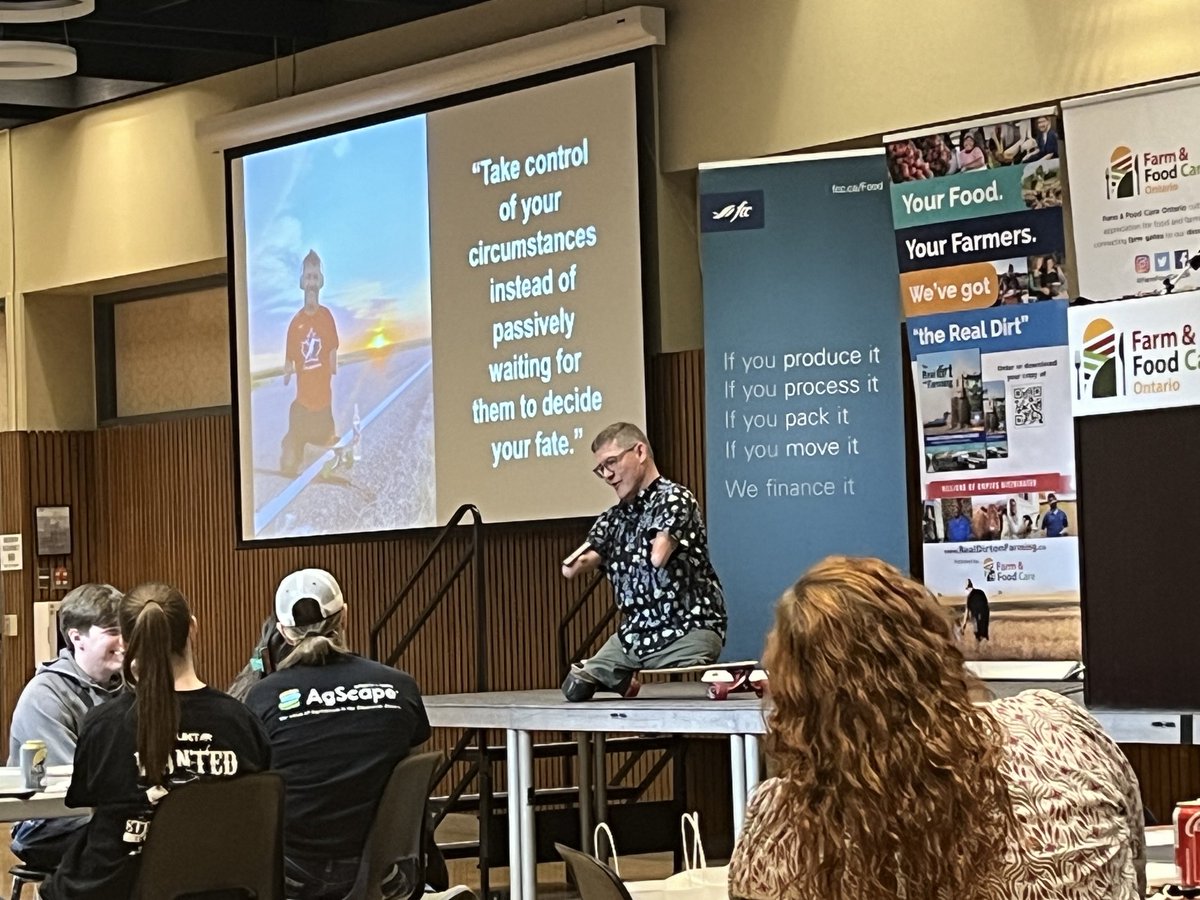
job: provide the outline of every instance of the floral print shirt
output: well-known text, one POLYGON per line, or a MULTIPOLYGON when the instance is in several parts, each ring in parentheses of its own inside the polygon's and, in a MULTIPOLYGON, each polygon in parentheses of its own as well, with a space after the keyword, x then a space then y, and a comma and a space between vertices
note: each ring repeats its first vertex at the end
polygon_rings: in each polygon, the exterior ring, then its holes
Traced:
POLYGON ((618 504, 605 511, 595 522, 586 540, 602 558, 602 566, 612 585, 617 604, 624 617, 617 631, 624 650, 636 659, 661 650, 693 630, 708 629, 725 638, 727 619, 722 587, 709 559, 706 530, 694 494, 687 488, 660 476, 628 502, 618 504), (662 568, 651 564, 651 544, 661 531, 676 539, 678 547, 662 568))

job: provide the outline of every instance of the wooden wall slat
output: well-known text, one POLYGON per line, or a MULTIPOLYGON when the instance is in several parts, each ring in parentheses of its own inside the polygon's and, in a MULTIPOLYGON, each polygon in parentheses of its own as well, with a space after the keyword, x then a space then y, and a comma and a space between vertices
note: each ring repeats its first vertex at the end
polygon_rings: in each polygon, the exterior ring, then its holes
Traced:
POLYGON ((4 573, 5 612, 18 616, 17 636, 4 638, 4 683, 0 690, 0 732, 6 749, 8 726, 16 699, 37 663, 33 655, 32 614, 34 601, 59 599, 66 593, 39 579, 42 569, 49 573, 60 564, 67 568, 71 586, 104 577, 96 570, 94 464, 95 433, 27 433, 11 432, 0 435, 0 531, 24 535, 24 568, 18 573, 4 573), (35 511, 38 506, 69 506, 71 515, 72 553, 64 556, 37 557, 35 511))
POLYGON ((32 507, 28 502, 31 478, 28 434, 13 432, 0 433, 0 533, 8 534, 19 533, 25 536, 23 544, 23 569, 0 572, 0 589, 3 595, 3 614, 18 617, 18 637, 3 637, 1 670, 4 682, 0 687, 0 736, 3 740, 4 755, 7 760, 8 726, 16 698, 32 670, 32 642, 24 637, 30 633, 32 625, 32 598, 35 575, 31 569, 34 557, 31 542, 32 507))
POLYGON ((1159 823, 1169 823, 1175 804, 1180 801, 1200 797, 1200 746, 1133 744, 1124 744, 1122 748, 1138 777, 1145 806, 1159 823))

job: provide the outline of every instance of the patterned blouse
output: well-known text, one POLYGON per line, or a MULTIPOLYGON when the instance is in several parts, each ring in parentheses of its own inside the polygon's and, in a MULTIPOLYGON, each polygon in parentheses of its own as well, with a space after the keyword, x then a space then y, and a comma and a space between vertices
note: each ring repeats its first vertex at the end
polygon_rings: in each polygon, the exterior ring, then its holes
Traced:
MULTIPOLYGON (((1143 811, 1137 780, 1125 756, 1092 716, 1072 700, 1050 691, 1038 690, 991 702, 988 707, 1008 735, 1007 756, 1002 769, 1008 780, 1021 838, 1011 850, 986 895, 995 900, 1133 900, 1144 896, 1145 859, 1143 811)), ((745 825, 730 862, 730 897, 752 900, 835 900, 808 896, 796 886, 795 834, 787 827, 797 813, 788 813, 781 778, 764 780, 749 803, 745 825)))
POLYGON ((602 558, 604 570, 612 584, 617 604, 624 616, 617 631, 624 649, 636 658, 661 650, 692 630, 708 629, 725 638, 727 618, 722 587, 709 559, 706 530, 695 497, 687 488, 659 476, 627 503, 616 504, 599 516, 588 535, 588 541, 602 558), (678 541, 678 547, 664 566, 655 568, 650 561, 653 539, 663 531, 678 541))

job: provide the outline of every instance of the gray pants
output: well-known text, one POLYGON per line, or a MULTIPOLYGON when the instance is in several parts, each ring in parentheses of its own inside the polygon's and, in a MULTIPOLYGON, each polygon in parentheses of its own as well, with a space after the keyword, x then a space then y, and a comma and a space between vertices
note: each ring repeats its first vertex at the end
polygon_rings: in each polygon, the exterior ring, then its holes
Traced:
POLYGON ((717 660, 723 647, 723 642, 719 635, 709 630, 693 630, 664 648, 641 656, 636 656, 626 652, 617 635, 611 636, 594 655, 572 668, 576 675, 612 691, 641 669, 680 667, 707 664, 717 660))

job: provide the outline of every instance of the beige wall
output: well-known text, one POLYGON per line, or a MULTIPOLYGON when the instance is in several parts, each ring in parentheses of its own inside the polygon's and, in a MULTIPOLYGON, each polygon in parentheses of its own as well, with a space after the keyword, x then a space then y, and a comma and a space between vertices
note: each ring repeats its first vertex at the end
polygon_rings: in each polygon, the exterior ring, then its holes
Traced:
MULTIPOLYGON (((699 162, 766 155, 1197 71, 1200 22, 1184 0, 1055 0, 1015 0, 986 4, 958 4, 952 12, 915 0, 842 0, 834 4, 786 0, 661 0, 668 13, 668 43, 659 58, 660 167, 667 172, 658 189, 662 301, 654 315, 665 352, 698 347, 703 340, 694 218, 694 169, 699 162)), ((78 307, 79 320, 57 330, 27 327, 23 294, 42 291, 77 293, 88 283, 104 280, 119 290, 125 279, 184 266, 218 266, 225 253, 222 159, 197 149, 192 132, 198 118, 260 103, 292 90, 305 91, 632 5, 626 2, 496 0, 477 6, 309 52, 292 61, 258 67, 20 129, 0 145, 0 286, 8 287, 11 370, 29 373, 11 388, 15 427, 69 427, 78 404, 56 396, 58 381, 47 375, 47 361, 60 352, 90 357, 90 312, 78 307), (11 156, 12 182, 3 177, 11 156)))
POLYGON ((698 162, 757 156, 1027 105, 1197 71, 1200 23, 1191 0, 1104 0, 1025 0, 937 5, 921 0, 843 0, 821 3, 792 0, 675 0, 661 4, 668 9, 668 44, 662 55, 661 93, 664 168, 693 168, 698 162))
POLYGON ((9 420, 8 377, 8 358, 7 341, 8 337, 7 316, 6 311, 0 311, 0 430, 4 430, 6 424, 9 420))
POLYGON ((18 249, 17 287, 22 293, 50 290, 225 256, 223 169, 220 156, 199 150, 193 138, 194 121, 221 108, 220 98, 196 89, 170 91, 13 131, 15 241, 18 249))
POLYGON ((18 349, 23 324, 14 311, 18 302, 15 296, 13 281, 13 249, 11 228, 2 223, 11 222, 12 181, 3 174, 9 171, 11 131, 0 133, 0 295, 5 299, 4 328, 0 341, 0 423, 0 431, 14 429, 18 388, 23 382, 23 355, 18 349))
POLYGON ((72 294, 25 295, 22 308, 26 336, 23 376, 27 403, 26 426, 27 430, 89 430, 96 425, 92 297, 72 294))
POLYGON ((228 295, 224 287, 194 293, 117 304, 114 309, 117 414, 122 417, 230 405, 230 371, 228 315, 228 295))

